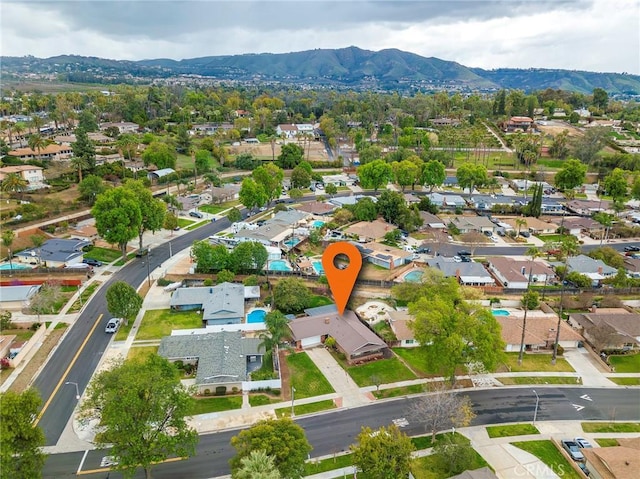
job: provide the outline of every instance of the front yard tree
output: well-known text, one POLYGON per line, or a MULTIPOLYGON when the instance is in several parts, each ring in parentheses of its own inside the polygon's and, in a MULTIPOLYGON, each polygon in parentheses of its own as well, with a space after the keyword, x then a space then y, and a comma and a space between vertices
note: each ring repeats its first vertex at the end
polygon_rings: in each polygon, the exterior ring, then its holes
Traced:
POLYGON ((487 171, 484 166, 470 163, 464 163, 456 170, 456 176, 460 187, 464 189, 468 189, 471 194, 475 188, 479 186, 483 186, 487 181, 487 171))
POLYGON ((353 213, 356 220, 361 221, 372 221, 376 219, 378 215, 378 210, 376 204, 372 199, 368 197, 364 197, 357 201, 357 202, 352 208, 353 213))
POLYGON ((143 299, 132 286, 125 282, 121 281, 117 281, 110 286, 106 293, 107 306, 108 310, 113 316, 123 318, 126 325, 131 320, 135 319, 143 303, 143 299))
POLYGON ((422 170, 422 175, 421 180, 424 185, 429 186, 431 192, 435 186, 441 186, 444 182, 446 178, 446 172, 444 164, 439 161, 435 160, 430 160, 423 165, 422 170))
POLYGON ((363 427, 357 438, 357 443, 351 446, 354 465, 368 477, 374 477, 380 479, 394 479, 408 477, 410 470, 412 459, 411 453, 416 449, 407 435, 401 432, 397 426, 393 425, 388 428, 382 427, 374 433, 369 427, 363 427))
POLYGON ((308 188, 311 182, 311 176, 306 169, 300 166, 296 166, 293 170, 291 174, 291 184, 293 188, 308 188))
POLYGON ((210 172, 213 166, 213 159, 211 154, 209 150, 200 149, 195 152, 195 168, 198 173, 205 173, 210 172))
POLYGON ((586 177, 587 167, 586 165, 575 159, 570 159, 565 162, 564 166, 560 171, 556 173, 555 180, 555 185, 560 189, 566 192, 568 192, 581 185, 582 185, 586 177))
POLYGON ((331 196, 335 195, 338 191, 338 187, 334 184, 332 183, 330 183, 326 185, 325 190, 326 193, 331 196))
POLYGON ((154 197, 150 189, 144 186, 141 180, 129 180, 125 183, 124 187, 134 193, 137 200, 142 218, 138 231, 139 247, 141 250, 143 246, 143 235, 145 231, 150 231, 154 232, 161 229, 164 223, 164 219, 166 212, 166 204, 160 199, 154 197))
POLYGON ((300 312, 309 306, 311 299, 311 293, 309 289, 302 280, 295 278, 286 278, 279 281, 274 288, 274 303, 277 308, 285 313, 295 313, 300 312))
POLYGON ((176 215, 172 212, 165 213, 165 217, 163 225, 164 228, 172 231, 176 229, 179 225, 178 219, 176 215))
POLYGON ((437 462, 441 470, 447 471, 447 475, 456 475, 471 468, 473 463, 475 454, 473 449, 469 442, 465 437, 458 434, 450 435, 446 433, 434 448, 434 453, 438 460, 437 462))
POLYGON ((172 456, 184 457, 193 456, 198 439, 197 433, 185 421, 193 400, 181 384, 175 367, 165 359, 156 355, 149 355, 145 361, 126 361, 115 364, 113 368, 100 372, 89 385, 87 396, 81 407, 80 417, 85 420, 94 420, 97 425, 95 442, 98 447, 112 446, 111 453, 117 462, 114 468, 124 473, 125 477, 132 477, 138 467, 143 467, 147 479, 151 478, 151 466, 172 456))
POLYGON ((230 264, 230 253, 224 245, 211 245, 207 240, 203 240, 192 243, 191 254, 194 258, 197 264, 197 271, 203 273, 218 271, 228 268, 230 264))
POLYGON ((304 156, 304 152, 303 148, 298 145, 294 143, 289 143, 281 146, 281 152, 276 162, 279 167, 285 169, 293 169, 302 161, 304 156))
POLYGON ((62 292, 60 284, 49 282, 45 282, 41 287, 37 294, 32 297, 29 303, 29 308, 32 312, 37 314, 39 321, 41 314, 54 314, 54 306, 62 298, 62 292))
POLYGON ((281 479, 282 477, 275 465, 273 457, 269 456, 262 450, 253 450, 249 455, 242 458, 240 462, 240 468, 231 475, 232 479, 281 479))
POLYGON ((284 173, 279 167, 271 163, 264 165, 257 168, 253 171, 252 176, 257 184, 261 185, 267 197, 267 202, 270 202, 281 195, 282 191, 282 182, 284 178, 284 173))
POLYGON ((424 424, 425 431, 431 434, 432 442, 435 441, 436 434, 440 431, 446 430, 455 427, 465 427, 469 425, 475 416, 468 396, 462 396, 456 393, 448 391, 443 388, 439 388, 434 392, 421 396, 417 402, 413 403, 409 412, 409 416, 414 418, 416 422, 424 424))
POLYGON ((163 142, 159 141, 154 141, 146 147, 142 155, 142 159, 146 167, 147 166, 153 163, 158 169, 171 168, 175 168, 176 164, 177 156, 174 148, 163 142))
POLYGON ((41 478, 46 455, 41 450, 45 443, 45 437, 42 429, 34 425, 33 419, 38 413, 41 402, 38 392, 31 388, 19 393, 12 391, 8 391, 0 395, 0 465, 0 479, 26 479, 41 478))
POLYGON ((397 161, 392 163, 392 170, 395 181, 401 188, 404 193, 407 186, 414 185, 418 180, 420 173, 420 168, 413 162, 409 160, 404 160, 402 161, 397 161))
POLYGON ((625 171, 619 168, 615 168, 604 180, 604 185, 606 194, 612 197, 614 201, 621 201, 626 198, 628 191, 628 176, 630 176, 630 172, 625 171))
POLYGON ((107 188, 103 179, 95 175, 89 175, 78 184, 78 190, 81 200, 92 206, 93 206, 98 196, 104 192, 107 188))
POLYGON ((231 445, 237 450, 237 455, 231 459, 232 477, 242 467, 242 460, 254 451, 262 451, 268 456, 272 457, 275 465, 283 478, 292 479, 301 478, 304 472, 304 464, 309 453, 312 449, 305 436, 304 430, 289 418, 284 418, 275 420, 262 420, 250 428, 242 431, 231 439, 231 445))
POLYGON ((235 208, 231 208, 227 214, 227 217, 230 222, 234 223, 240 221, 242 218, 242 214, 238 208, 234 207, 235 208))
POLYGON ((263 206, 268 202, 268 197, 263 186, 259 184, 252 178, 247 177, 242 182, 241 188, 239 192, 239 198, 241 203, 250 210, 263 206))
POLYGON ((391 166, 383 160, 374 160, 371 162, 363 165, 358 168, 357 171, 362 187, 368 189, 373 188, 375 192, 381 187, 386 185, 392 177, 392 170, 391 166))
POLYGON ((99 234, 109 243, 118 244, 122 254, 123 259, 126 259, 127 250, 126 252, 127 243, 138 236, 142 223, 142 215, 139 203, 132 190, 122 187, 118 187, 106 191, 97 198, 96 202, 91 211, 95 219, 96 228, 99 234))

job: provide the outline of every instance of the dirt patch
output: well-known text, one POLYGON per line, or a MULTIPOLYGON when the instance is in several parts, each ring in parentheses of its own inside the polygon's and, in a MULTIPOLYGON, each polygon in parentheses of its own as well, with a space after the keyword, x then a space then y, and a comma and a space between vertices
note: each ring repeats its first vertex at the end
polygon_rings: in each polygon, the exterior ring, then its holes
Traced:
MULTIPOLYGON (((262 143, 260 144, 242 144, 239 146, 234 146, 230 148, 231 155, 237 155, 243 153, 249 153, 258 158, 263 159, 272 159, 273 157, 277 158, 280 154, 282 145, 277 142, 273 151, 270 143, 262 143)), ((301 142, 297 143, 300 147, 305 149, 305 160, 308 156, 309 161, 328 161, 328 157, 323 143, 319 141, 312 141, 311 144, 301 142)))
POLYGON ((572 126, 564 124, 562 125, 543 125, 537 124, 538 129, 544 134, 550 135, 554 137, 566 130, 568 131, 568 136, 574 136, 572 137, 581 136, 584 134, 580 130, 572 126))
POLYGON ((291 383, 290 372, 287 365, 286 358, 290 353, 288 350, 279 350, 278 354, 278 358, 280 367, 280 374, 282 387, 281 390, 281 397, 283 401, 291 400, 291 383))
POLYGON ((58 343, 65 331, 65 329, 55 329, 48 334, 42 345, 9 388, 11 390, 17 392, 21 392, 28 388, 36 373, 44 363, 52 350, 58 343))

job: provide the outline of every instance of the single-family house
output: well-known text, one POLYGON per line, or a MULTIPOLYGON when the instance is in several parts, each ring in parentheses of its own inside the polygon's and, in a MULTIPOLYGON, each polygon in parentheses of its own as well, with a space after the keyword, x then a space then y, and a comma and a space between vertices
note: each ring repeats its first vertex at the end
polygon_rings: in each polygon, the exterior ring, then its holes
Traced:
POLYGON ((172 362, 181 361, 185 364, 193 364, 196 368, 195 383, 197 394, 207 394, 231 392, 235 388, 242 390, 251 388, 243 387, 243 383, 250 381, 250 373, 261 368, 265 348, 261 348, 261 339, 244 337, 241 331, 222 331, 213 333, 165 336, 161 339, 157 354, 172 362))
POLYGON ((253 287, 248 287, 238 284, 225 282, 215 286, 207 287, 184 287, 176 289, 173 293, 170 300, 170 308, 175 311, 196 310, 203 310, 202 320, 205 326, 210 325, 239 324, 244 317, 245 309, 245 300, 259 298, 259 288, 253 287))
POLYGON ((99 238, 99 235, 97 229, 94 225, 86 225, 73 230, 73 238, 78 238, 82 240, 88 241, 93 243, 95 241, 99 238))
POLYGON ((554 199, 546 198, 548 197, 543 197, 541 207, 541 213, 546 214, 556 214, 564 212, 564 205, 554 199))
POLYGON ((597 479, 635 479, 640 469, 640 438, 636 437, 634 438, 616 438, 618 446, 608 447, 587 448, 579 450, 583 453, 585 459, 585 466, 590 472, 590 477, 597 479))
POLYGON ((433 192, 426 195, 426 197, 430 200, 431 204, 432 204, 440 208, 444 207, 445 205, 445 196, 442 194, 437 192, 433 192))
POLYGON ((477 232, 481 233, 488 232, 494 233, 496 229, 496 225, 488 218, 484 216, 455 216, 451 222, 460 232, 462 234, 473 232, 477 232))
POLYGON ((9 166, 0 167, 0 181, 2 181, 10 174, 16 174, 28 182, 27 189, 30 190, 40 189, 46 186, 44 183, 43 168, 38 166, 30 165, 13 165, 9 166))
POLYGON ((611 202, 607 200, 589 200, 576 199, 566 202, 565 205, 566 209, 571 212, 583 216, 590 216, 598 212, 610 210, 611 206, 611 202))
POLYGON ((328 175, 322 175, 322 182, 325 186, 331 184, 335 185, 336 187, 353 186, 356 181, 357 181, 357 177, 343 173, 342 174, 328 175))
POLYGON ((210 194, 212 203, 220 203, 237 199, 239 198, 240 185, 230 183, 226 183, 220 187, 212 187, 205 191, 206 193, 210 194))
POLYGON ((585 255, 581 255, 569 257, 567 261, 568 272, 577 272, 590 278, 594 286, 597 286, 603 279, 610 278, 616 275, 617 271, 616 269, 607 265, 601 260, 597 260, 585 255))
POLYGON ((640 348, 640 314, 631 312, 623 308, 598 309, 594 307, 590 313, 573 313, 569 315, 569 324, 581 332, 586 340, 599 351, 624 350, 631 350, 640 348))
POLYGON ((458 185, 458 180, 456 176, 446 176, 443 182, 443 187, 457 187, 458 185))
POLYGON ((21 311, 23 308, 28 307, 30 299, 37 294, 41 287, 41 285, 18 285, 16 286, 0 286, 0 309, 10 311, 21 311))
POLYGON ((473 195, 469 200, 475 209, 482 211, 494 211, 496 207, 512 207, 517 203, 515 198, 502 195, 473 195))
POLYGON ((407 205, 412 206, 410 205, 418 204, 420 201, 420 197, 419 197, 412 193, 404 193, 403 197, 407 205))
POLYGON ((27 147, 23 148, 19 148, 9 151, 8 155, 11 156, 16 157, 24 161, 33 159, 40 160, 51 160, 60 161, 69 159, 74 155, 71 146, 67 146, 54 144, 49 144, 39 150, 27 147))
POLYGON ((382 267, 386 269, 393 269, 401 266, 410 263, 413 258, 413 253, 404 250, 399 248, 386 245, 381 243, 369 242, 364 244, 352 242, 359 250, 363 258, 363 260, 382 267))
POLYGON ((625 256, 624 261, 624 267, 627 272, 627 275, 632 278, 640 278, 640 259, 636 258, 633 258, 625 256))
POLYGON ((43 243, 40 248, 34 248, 26 249, 14 255, 18 262, 36 265, 39 263, 45 267, 53 268, 60 267, 65 267, 76 264, 81 263, 83 258, 83 248, 92 244, 88 241, 79 239, 50 239, 43 243))
POLYGON ((603 226, 599 223, 591 218, 585 217, 570 217, 566 218, 555 218, 553 222, 560 228, 564 228, 568 233, 574 236, 579 237, 583 235, 595 236, 599 238, 603 231, 603 226))
POLYGON ((506 132, 525 132, 534 127, 534 121, 530 117, 518 116, 512 116, 507 122, 503 123, 503 130, 506 132))
POLYGON ((373 221, 362 221, 351 225, 344 230, 346 234, 356 236, 363 242, 381 240, 389 232, 396 230, 397 226, 387 222, 380 218, 373 221))
POLYGON ((446 229, 446 225, 441 218, 431 213, 424 211, 419 211, 420 218, 424 221, 421 229, 427 229, 427 228, 443 230, 446 229))
POLYGON ((357 318, 353 311, 345 310, 344 315, 339 315, 337 311, 293 319, 288 325, 291 331, 293 340, 298 348, 309 348, 323 344, 328 337, 334 338, 337 349, 345 355, 349 364, 357 363, 382 358, 387 348, 387 344, 357 318))
POLYGON ((531 275, 531 282, 539 284, 554 282, 555 274, 552 268, 542 261, 533 261, 516 260, 509 257, 500 256, 487 258, 487 267, 505 288, 514 289, 526 289, 528 285, 529 275, 531 275))
POLYGON ((308 202, 305 202, 295 208, 298 209, 296 210, 318 216, 323 216, 328 215, 334 211, 335 211, 336 207, 335 205, 327 202, 312 201, 308 202))
POLYGON ((276 132, 277 136, 283 137, 286 139, 291 139, 295 137, 298 133, 298 129, 297 125, 293 124, 281 124, 276 127, 276 132))
POLYGON ((375 196, 359 195, 351 195, 353 196, 338 197, 332 198, 327 201, 337 207, 351 206, 354 205, 359 201, 364 198, 369 198, 375 203, 377 202, 377 198, 375 196))
POLYGON ((134 133, 138 131, 140 127, 137 123, 129 122, 108 122, 106 123, 102 123, 99 127, 100 131, 104 131, 109 128, 113 127, 117 128, 120 134, 127 133, 134 133))
MULTIPOLYGON (((536 351, 542 349, 549 349, 553 348, 556 338, 557 317, 553 315, 546 315, 538 317, 529 317, 526 324, 524 346, 526 351, 536 351)), ((511 352, 519 351, 522 337, 523 325, 524 320, 522 316, 495 316, 501 327, 501 332, 502 338, 505 344, 505 352, 511 352)), ((565 322, 561 322, 559 342, 558 344, 565 349, 575 349, 583 338, 565 322)))
POLYGON ((451 258, 438 257, 425 260, 428 266, 441 271, 445 277, 455 277, 460 284, 467 286, 495 286, 495 280, 487 270, 480 263, 472 262, 456 262, 451 258))
POLYGON ((419 342, 415 338, 414 332, 410 326, 410 323, 415 319, 406 310, 398 311, 392 310, 394 311, 388 311, 389 320, 389 324, 398 342, 400 347, 414 347, 419 346, 419 342))
POLYGON ((455 127, 460 125, 460 120, 454 118, 442 117, 438 117, 440 118, 435 118, 431 120, 430 121, 432 125, 441 127, 444 126, 451 126, 455 127))
POLYGON ((95 162, 96 166, 123 161, 124 161, 124 157, 119 153, 112 153, 114 154, 100 155, 96 155, 95 162))
POLYGON ((528 231, 532 234, 550 234, 555 233, 558 228, 556 224, 541 220, 537 218, 533 217, 521 218, 526 221, 526 225, 522 226, 519 226, 516 218, 509 218, 502 220, 508 224, 514 229, 524 231, 528 231))

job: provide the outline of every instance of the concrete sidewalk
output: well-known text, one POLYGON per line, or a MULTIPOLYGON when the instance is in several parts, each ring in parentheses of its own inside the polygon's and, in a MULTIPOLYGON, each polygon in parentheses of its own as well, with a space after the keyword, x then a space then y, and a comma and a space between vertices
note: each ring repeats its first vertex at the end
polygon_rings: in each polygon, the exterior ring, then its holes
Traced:
POLYGON ((576 372, 582 379, 582 386, 599 387, 616 387, 617 385, 606 377, 594 363, 590 353, 584 348, 576 348, 578 349, 565 350, 563 356, 569 364, 573 367, 576 372))

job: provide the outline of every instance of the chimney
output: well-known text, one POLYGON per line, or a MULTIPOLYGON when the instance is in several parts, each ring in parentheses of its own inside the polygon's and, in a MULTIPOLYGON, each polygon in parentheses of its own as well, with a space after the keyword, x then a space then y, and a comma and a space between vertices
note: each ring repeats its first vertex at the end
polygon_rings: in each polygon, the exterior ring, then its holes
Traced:
POLYGON ((600 265, 600 267, 598 267, 598 274, 602 274, 603 273, 603 269, 600 265))
POLYGON ((325 318, 324 323, 326 324, 330 324, 330 318, 325 318))

